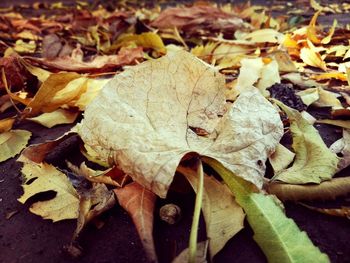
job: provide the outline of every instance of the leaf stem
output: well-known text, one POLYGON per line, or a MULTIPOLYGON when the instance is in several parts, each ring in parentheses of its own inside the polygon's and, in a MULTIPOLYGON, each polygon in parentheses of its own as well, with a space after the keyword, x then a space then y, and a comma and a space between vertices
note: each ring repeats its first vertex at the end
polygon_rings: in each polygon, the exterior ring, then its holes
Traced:
POLYGON ((195 263, 197 248, 198 227, 199 225, 200 213, 202 205, 203 195, 203 190, 204 178, 203 167, 201 159, 199 159, 198 162, 197 171, 198 179, 197 194, 196 196, 194 212, 192 222, 189 244, 189 263, 195 263))

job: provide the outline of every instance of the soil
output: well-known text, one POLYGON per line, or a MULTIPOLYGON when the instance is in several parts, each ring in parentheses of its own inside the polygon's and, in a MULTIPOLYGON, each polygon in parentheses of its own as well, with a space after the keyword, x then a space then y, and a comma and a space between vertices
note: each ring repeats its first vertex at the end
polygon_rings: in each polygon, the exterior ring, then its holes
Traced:
MULTIPOLYGON (((99 222, 104 224, 99 230, 94 224, 89 225, 79 238, 79 243, 83 249, 83 256, 77 259, 69 258, 63 251, 63 246, 69 243, 76 224, 75 220, 69 220, 53 223, 29 212, 30 201, 23 205, 17 201, 23 192, 20 186, 21 180, 21 164, 16 162, 16 157, 0 164, 0 263, 73 262, 82 263, 137 262, 147 262, 138 236, 131 220, 125 211, 118 206, 107 212, 99 218, 99 222)), ((172 257, 188 246, 188 241, 194 201, 194 193, 184 191, 184 193, 170 193, 166 200, 158 200, 155 218, 154 233, 155 241, 160 262, 169 262, 172 257), (170 225, 160 220, 157 214, 160 206, 167 203, 174 203, 181 207, 182 213, 182 218, 176 225, 170 225)), ((308 209, 300 204, 287 202, 285 206, 287 216, 294 219, 298 226, 307 233, 313 242, 324 252, 328 254, 332 262, 350 262, 350 252, 349 248, 350 236, 350 228, 349 219, 329 216, 308 209)), ((261 263, 266 262, 266 258, 253 239, 253 233, 246 222, 246 227, 230 240, 221 252, 214 258, 214 262, 242 262, 261 263)), ((72 127, 68 124, 49 129, 30 122, 23 122, 15 127, 21 129, 27 129, 33 132, 30 144, 37 143, 56 138, 72 127)), ((61 162, 65 156, 75 156, 77 152, 75 138, 56 149, 50 158, 55 162, 61 162)), ((328 125, 316 125, 328 146, 341 136, 341 131, 328 125)), ((336 200, 320 202, 310 202, 309 204, 320 207, 329 207, 350 206, 350 196, 346 196, 336 200)), ((205 240, 205 231, 204 222, 202 217, 200 227, 200 239, 205 240)), ((313 108, 312 113, 319 116, 326 113, 313 108)), ((3 6, 13 2, 5 0, 0 4, 3 6)), ((338 176, 348 175, 348 169, 338 176)))

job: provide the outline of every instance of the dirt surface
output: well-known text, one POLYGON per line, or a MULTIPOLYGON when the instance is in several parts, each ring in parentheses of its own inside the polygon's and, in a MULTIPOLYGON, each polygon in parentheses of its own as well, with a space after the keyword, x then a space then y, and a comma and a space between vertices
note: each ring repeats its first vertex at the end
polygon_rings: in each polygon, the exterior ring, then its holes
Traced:
MULTIPOLYGON (((53 223, 29 212, 30 201, 23 205, 16 200, 23 192, 20 186, 21 180, 20 165, 15 158, 0 164, 0 263, 59 262, 95 263, 110 262, 147 262, 138 236, 131 220, 124 210, 117 206, 100 217, 99 222, 104 224, 99 230, 93 223, 80 235, 79 242, 83 249, 83 256, 78 259, 70 259, 63 251, 63 246, 69 243, 76 224, 74 220, 53 223)), ((300 204, 285 203, 286 215, 293 218, 300 228, 307 232, 312 241, 324 252, 328 254, 332 262, 350 262, 350 252, 349 248, 350 236, 350 225, 348 219, 333 217, 309 210, 300 204)), ((188 241, 194 201, 194 193, 186 191, 182 194, 172 192, 166 200, 158 200, 156 212, 157 214, 160 206, 167 203, 174 203, 182 208, 182 218, 178 224, 171 226, 161 221, 156 213, 154 231, 155 241, 160 262, 169 262, 172 257, 188 246, 188 241)), ((252 231, 247 224, 245 228, 229 241, 223 250, 214 258, 214 262, 242 262, 259 263, 266 262, 265 256, 252 238, 252 231)), ((56 128, 46 129, 39 125, 28 122, 24 122, 14 127, 31 130, 33 134, 30 143, 37 143, 58 137, 66 131, 70 129, 71 125, 63 125, 56 128)), ((66 158, 77 159, 77 142, 74 138, 62 145, 52 153, 51 158, 53 162, 61 162, 66 158)), ((341 136, 341 131, 326 125, 316 125, 328 146, 341 136)), ((327 207, 350 206, 350 195, 333 201, 309 203, 316 206, 327 207)), ((202 218, 200 228, 200 239, 205 239, 205 226, 202 218)), ((319 116, 328 113, 314 109, 312 113, 319 116)), ((5 6, 13 3, 13 1, 1 0, 1 6, 5 6)), ((340 176, 349 174, 348 168, 340 176)), ((344 21, 349 18, 339 15, 344 21)), ((329 22, 333 19, 328 17, 329 22)))

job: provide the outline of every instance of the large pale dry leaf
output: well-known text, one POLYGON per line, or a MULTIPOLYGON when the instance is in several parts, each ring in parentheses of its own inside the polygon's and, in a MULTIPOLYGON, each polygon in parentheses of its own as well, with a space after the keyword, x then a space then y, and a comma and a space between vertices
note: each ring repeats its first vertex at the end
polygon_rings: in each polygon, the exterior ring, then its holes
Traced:
POLYGON ((31 197, 39 193, 50 191, 56 192, 56 196, 52 199, 44 201, 40 201, 35 203, 30 207, 30 211, 35 214, 39 215, 46 219, 51 219, 55 222, 60 220, 78 218, 79 198, 78 194, 67 177, 61 172, 57 170, 54 166, 44 163, 36 164, 38 163, 25 163, 22 169, 22 172, 24 180, 22 186, 24 190, 24 194, 18 199, 19 202, 24 203, 31 197))
MULTIPOLYGON (((209 241, 209 249, 211 258, 213 258, 235 234, 239 232, 243 227, 244 213, 241 207, 235 202, 234 197, 227 186, 217 181, 215 178, 205 175, 204 178, 204 188, 202 209, 206 224, 206 230, 209 241)), ((187 178, 195 191, 197 190, 198 179, 195 171, 187 167, 179 166, 177 170, 187 178)))
POLYGON ((153 234, 153 215, 156 196, 155 194, 135 182, 129 184, 122 188, 114 189, 116 195, 120 205, 128 212, 132 219, 135 225, 148 258, 152 262, 157 262, 157 258, 155 249, 154 245, 153 234))
POLYGON ((261 187, 267 158, 274 150, 283 133, 282 124, 278 113, 274 107, 254 88, 241 94, 225 114, 224 77, 214 69, 189 53, 182 51, 167 55, 157 60, 149 61, 126 70, 111 80, 92 103, 86 108, 84 120, 77 130, 84 141, 105 160, 112 159, 122 170, 136 181, 160 196, 164 197, 173 178, 177 166, 184 155, 190 152, 194 152, 217 159, 226 167, 236 172, 246 179, 261 187), (200 131, 208 136, 199 136, 192 129, 200 131))
POLYGON ((19 153, 24 149, 28 142, 31 136, 31 132, 24 130, 11 130, 1 133, 0 134, 0 162, 1 162, 13 157, 19 153))
POLYGON ((293 138, 293 142, 292 146, 296 154, 294 163, 291 167, 281 171, 274 176, 274 179, 293 184, 319 183, 323 181, 331 179, 337 170, 338 161, 338 157, 328 149, 317 130, 305 120, 299 112, 287 106, 280 102, 277 102, 278 106, 287 114, 290 122, 290 130, 293 138))
POLYGON ((78 112, 75 112, 67 110, 62 109, 58 109, 54 111, 49 113, 44 113, 36 117, 30 118, 27 119, 37 123, 38 123, 48 128, 51 128, 57 125, 64 124, 70 124, 74 122, 79 114, 78 112))

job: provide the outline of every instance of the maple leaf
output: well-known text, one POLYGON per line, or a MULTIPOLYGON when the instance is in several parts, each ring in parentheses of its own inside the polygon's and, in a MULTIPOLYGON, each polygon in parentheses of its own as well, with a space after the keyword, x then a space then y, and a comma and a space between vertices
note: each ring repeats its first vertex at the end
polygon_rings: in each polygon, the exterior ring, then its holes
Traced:
POLYGON ((173 178, 176 168, 183 156, 190 152, 195 152, 218 159, 227 167, 261 188, 266 158, 273 152, 282 134, 282 124, 276 109, 255 89, 242 93, 225 114, 224 79, 217 71, 187 52, 181 51, 163 57, 157 60, 147 62, 128 69, 115 77, 86 109, 84 119, 78 128, 78 132, 84 142, 106 160, 112 157, 117 165, 136 181, 160 196, 164 197, 173 178), (208 136, 199 136, 192 129, 204 131, 208 136))

